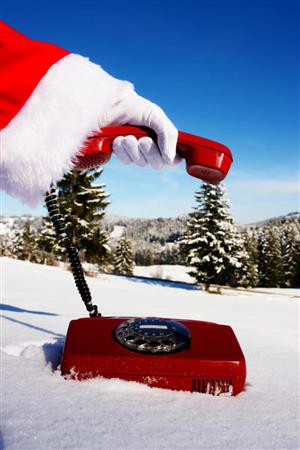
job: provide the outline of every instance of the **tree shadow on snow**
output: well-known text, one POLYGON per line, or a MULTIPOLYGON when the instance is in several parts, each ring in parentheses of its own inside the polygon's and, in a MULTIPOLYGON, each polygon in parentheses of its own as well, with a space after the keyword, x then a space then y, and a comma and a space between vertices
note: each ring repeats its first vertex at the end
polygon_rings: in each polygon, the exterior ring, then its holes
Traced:
POLYGON ((2 304, 4 303, 0 304, 0 310, 14 312, 23 313, 27 313, 41 315, 54 316, 58 316, 58 314, 54 313, 47 312, 41 311, 37 311, 29 310, 6 304, 2 304))
POLYGON ((3 436, 1 432, 1 429, 0 431, 0 450, 3 450, 4 448, 4 443, 3 436))
POLYGON ((4 315, 1 315, 1 317, 9 321, 25 326, 35 330, 43 332, 54 336, 58 338, 64 338, 65 336, 61 334, 57 333, 47 329, 36 326, 26 322, 20 321, 4 315))
POLYGON ((159 285, 165 287, 169 287, 178 289, 191 290, 202 290, 202 289, 199 285, 183 282, 175 281, 159 279, 160 278, 151 278, 140 276, 127 276, 117 275, 121 277, 137 283, 142 283, 152 285, 159 285))
POLYGON ((50 366, 52 371, 56 371, 61 362, 64 344, 65 341, 64 338, 59 338, 54 342, 50 343, 46 343, 42 346, 44 354, 46 363, 51 365, 50 366))

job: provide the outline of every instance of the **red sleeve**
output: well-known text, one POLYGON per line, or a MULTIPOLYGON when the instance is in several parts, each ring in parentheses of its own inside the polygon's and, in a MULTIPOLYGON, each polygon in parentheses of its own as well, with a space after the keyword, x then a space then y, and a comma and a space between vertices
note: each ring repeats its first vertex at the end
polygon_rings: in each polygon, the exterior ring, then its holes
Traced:
POLYGON ((50 67, 63 57, 70 53, 65 50, 52 44, 37 41, 30 39, 8 26, 4 22, 0 21, 0 130, 7 126, 7 125, 21 109, 30 96, 41 79, 47 72, 50 67))
POLYGON ((22 35, 0 21, 0 144, 1 150, 0 173, 0 189, 28 204, 34 206, 42 199, 50 184, 56 182, 74 166, 74 162, 81 151, 87 138, 107 123, 107 112, 125 95, 133 91, 133 86, 126 81, 119 80, 111 76, 98 65, 93 63, 87 58, 77 54, 72 54, 54 45, 33 40, 22 35))

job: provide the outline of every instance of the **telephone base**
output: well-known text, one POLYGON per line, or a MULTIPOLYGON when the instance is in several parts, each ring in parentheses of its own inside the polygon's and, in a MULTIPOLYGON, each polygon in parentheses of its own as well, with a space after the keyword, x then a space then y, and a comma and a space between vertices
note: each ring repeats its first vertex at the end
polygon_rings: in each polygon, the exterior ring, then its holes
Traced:
POLYGON ((153 318, 146 319, 122 317, 98 317, 96 318, 81 318, 70 322, 65 344, 61 367, 62 375, 68 378, 80 380, 97 377, 116 378, 143 383, 153 387, 204 393, 216 395, 224 394, 231 395, 236 395, 243 390, 246 378, 246 366, 245 359, 236 337, 231 327, 214 323, 191 320, 163 319, 158 320, 174 320, 189 330, 189 342, 178 351, 162 353, 141 352, 127 347, 118 341, 116 337, 116 330, 123 323, 134 320, 153 320, 153 318))

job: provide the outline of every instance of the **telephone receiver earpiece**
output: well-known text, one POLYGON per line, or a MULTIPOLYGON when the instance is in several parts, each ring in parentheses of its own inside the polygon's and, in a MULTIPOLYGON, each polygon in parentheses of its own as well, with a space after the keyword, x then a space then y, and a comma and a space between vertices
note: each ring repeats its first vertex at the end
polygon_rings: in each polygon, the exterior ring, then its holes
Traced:
MULTIPOLYGON (((228 148, 221 144, 205 138, 179 131, 176 150, 178 155, 186 160, 186 169, 189 175, 210 183, 219 183, 225 178, 229 170, 233 160, 231 152, 228 148)), ((156 141, 157 137, 153 130, 145 127, 130 126, 125 126, 103 127, 99 132, 88 139, 81 153, 76 159, 75 166, 76 170, 83 170, 96 167, 109 161, 112 153, 112 143, 115 137, 133 135, 138 139, 146 136, 150 137, 156 141)))

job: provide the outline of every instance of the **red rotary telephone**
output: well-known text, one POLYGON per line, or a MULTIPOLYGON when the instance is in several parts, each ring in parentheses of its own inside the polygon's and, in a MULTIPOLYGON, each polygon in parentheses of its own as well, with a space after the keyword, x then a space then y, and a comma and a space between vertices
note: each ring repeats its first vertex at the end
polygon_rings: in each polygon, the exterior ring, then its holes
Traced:
MULTIPOLYGON (((243 390, 246 378, 246 366, 245 359, 236 337, 231 327, 203 321, 170 319, 155 317, 102 317, 92 299, 76 249, 67 235, 63 218, 60 214, 55 190, 53 187, 46 196, 46 202, 49 214, 58 236, 64 244, 70 260, 76 285, 91 318, 81 318, 70 322, 61 363, 61 372, 64 377, 80 380, 100 376, 140 382, 155 387, 219 395, 236 395, 243 390)), ((228 172, 233 159, 228 147, 210 140, 179 131, 177 146, 177 154, 186 160, 186 167, 189 174, 206 182, 217 183, 223 180, 228 172)), ((85 147, 75 162, 75 168, 79 170, 96 167, 107 162, 111 158, 113 140, 118 136, 133 135, 137 138, 147 136, 156 139, 154 132, 146 128, 129 126, 103 128, 95 135, 87 140, 85 147)))
MULTIPOLYGON (((221 144, 205 138, 200 137, 180 131, 178 135, 177 149, 177 154, 186 160, 186 171, 192 176, 211 183, 217 183, 223 180, 227 174, 233 161, 231 152, 228 148, 221 144)), ((133 135, 137 138, 148 136, 156 141, 156 134, 151 130, 145 127, 128 126, 104 127, 96 134, 87 140, 83 151, 80 156, 76 159, 75 165, 76 169, 81 170, 99 166, 109 161, 112 153, 112 141, 119 136, 124 136, 133 135)))

